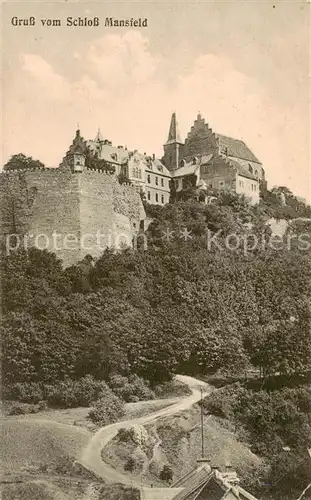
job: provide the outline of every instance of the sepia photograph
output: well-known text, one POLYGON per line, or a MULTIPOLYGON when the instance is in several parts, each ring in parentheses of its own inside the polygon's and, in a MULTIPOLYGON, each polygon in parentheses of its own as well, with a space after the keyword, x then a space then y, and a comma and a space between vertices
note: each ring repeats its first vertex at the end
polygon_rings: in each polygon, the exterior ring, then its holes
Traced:
POLYGON ((311 500, 311 273, 310 0, 112 0, 1 0, 1 119, 0 214, 1 329, 1 499, 13 500, 311 500))

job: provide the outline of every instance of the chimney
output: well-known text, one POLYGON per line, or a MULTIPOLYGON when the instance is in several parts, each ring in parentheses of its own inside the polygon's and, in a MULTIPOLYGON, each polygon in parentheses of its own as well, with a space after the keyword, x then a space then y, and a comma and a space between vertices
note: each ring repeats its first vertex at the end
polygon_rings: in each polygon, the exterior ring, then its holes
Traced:
POLYGON ((155 154, 153 152, 152 156, 152 160, 155 161, 155 154))
POLYGON ((214 470, 218 470, 219 472, 219 466, 217 465, 211 465, 211 469, 214 470))
POLYGON ((206 458, 200 458, 198 459, 197 460, 197 469, 201 469, 202 467, 209 468, 207 469, 211 470, 211 464, 210 466, 211 460, 212 459, 206 458))

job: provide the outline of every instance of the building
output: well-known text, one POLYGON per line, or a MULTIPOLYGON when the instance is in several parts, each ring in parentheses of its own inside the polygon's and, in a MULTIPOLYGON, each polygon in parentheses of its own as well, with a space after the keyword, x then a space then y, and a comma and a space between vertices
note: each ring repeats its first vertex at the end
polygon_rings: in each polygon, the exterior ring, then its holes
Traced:
POLYGON ((198 466, 177 481, 169 488, 142 488, 141 495, 141 500, 257 500, 254 496, 242 488, 239 484, 239 480, 236 473, 229 466, 226 471, 221 471, 216 468, 212 468, 207 461, 198 461, 198 466))
POLYGON ((168 139, 164 146, 163 162, 170 172, 176 191, 181 191, 188 182, 202 191, 207 189, 226 190, 242 194, 249 198, 252 204, 259 203, 259 189, 260 183, 265 183, 265 173, 261 163, 243 141, 214 133, 199 113, 183 144, 178 129, 176 116, 173 112, 170 125, 168 139))
MULTIPOLYGON (((90 142, 85 140, 78 129, 73 141, 59 167, 55 168, 10 170, 0 173, 0 187, 1 219, 0 236, 7 252, 17 247, 27 248, 31 246, 55 252, 58 257, 62 259, 65 265, 70 265, 82 259, 88 254, 97 257, 108 247, 116 247, 131 246, 134 238, 138 233, 145 219, 145 213, 140 195, 135 186, 119 182, 116 173, 127 166, 128 153, 107 143, 97 155, 91 151, 90 142), (110 156, 115 155, 116 150, 120 153, 116 156, 110 156), (106 154, 109 147, 109 158, 106 154)), ((102 140, 98 137, 99 141, 94 141, 95 145, 102 140)))
POLYGON ((144 192, 147 201, 151 204, 163 205, 169 202, 170 194, 170 182, 171 176, 169 171, 160 160, 155 157, 155 155, 150 156, 141 153, 136 150, 130 151, 125 147, 121 146, 113 147, 111 141, 106 139, 104 140, 99 130, 94 140, 86 141, 86 145, 90 150, 98 159, 103 160, 112 167, 117 175, 121 175, 126 178, 137 188, 138 192, 144 192))

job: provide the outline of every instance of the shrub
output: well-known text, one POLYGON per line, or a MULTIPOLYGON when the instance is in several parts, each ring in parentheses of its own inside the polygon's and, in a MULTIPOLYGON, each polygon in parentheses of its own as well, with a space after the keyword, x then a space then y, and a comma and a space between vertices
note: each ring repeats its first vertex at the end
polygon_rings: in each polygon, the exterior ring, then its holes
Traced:
POLYGON ((89 413, 89 417, 94 423, 102 426, 107 425, 114 422, 124 415, 124 406, 122 402, 119 397, 115 394, 107 387, 107 391, 102 393, 89 413))
POLYGON ((234 409, 236 405, 237 401, 241 395, 248 392, 238 383, 236 383, 213 392, 203 400, 203 407, 210 413, 217 416, 230 419, 233 415, 234 409))
POLYGON ((127 460, 124 466, 124 470, 132 473, 136 466, 136 462, 134 458, 131 455, 127 460))
POLYGON ((160 473, 160 479, 163 481, 169 482, 172 481, 173 477, 173 473, 171 467, 167 465, 164 465, 164 466, 160 473))
POLYGON ((68 378, 60 382, 54 386, 45 386, 46 398, 49 404, 56 407, 62 407, 66 408, 82 406, 87 407, 97 400, 101 392, 105 392, 108 388, 105 382, 94 380, 89 374, 78 380, 73 380, 68 378))
POLYGON ((117 439, 122 442, 127 442, 132 441, 133 435, 132 429, 120 428, 118 431, 117 435, 117 439))
POLYGON ((154 399, 155 396, 153 391, 149 387, 147 382, 142 378, 134 374, 128 378, 120 375, 114 375, 110 377, 109 385, 118 397, 126 402, 136 402, 141 400, 145 400, 154 399))
POLYGON ((4 390, 4 395, 5 399, 12 400, 16 400, 25 403, 31 403, 35 404, 44 399, 42 389, 39 383, 33 382, 25 382, 23 383, 18 383, 7 385, 4 390))

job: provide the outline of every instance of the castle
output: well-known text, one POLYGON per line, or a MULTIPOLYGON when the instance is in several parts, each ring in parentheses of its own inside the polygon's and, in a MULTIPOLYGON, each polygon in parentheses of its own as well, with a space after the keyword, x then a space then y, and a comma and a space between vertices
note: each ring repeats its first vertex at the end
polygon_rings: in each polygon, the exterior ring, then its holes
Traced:
POLYGON ((183 144, 180 136, 175 112, 170 123, 168 138, 164 146, 164 155, 161 159, 119 146, 115 147, 108 139, 104 139, 99 129, 94 140, 85 140, 78 129, 73 141, 58 168, 27 168, 19 169, 9 168, 0 174, 0 184, 2 223, 0 231, 1 240, 5 243, 7 252, 19 246, 35 246, 53 251, 68 265, 84 258, 87 254, 98 257, 106 247, 131 246, 133 239, 144 226, 146 216, 141 197, 142 192, 150 204, 164 205, 169 202, 172 190, 178 193, 190 183, 202 196, 203 202, 207 188, 232 191, 246 195, 253 204, 259 202, 259 185, 265 178, 262 164, 242 141, 215 134, 199 113, 183 144))

